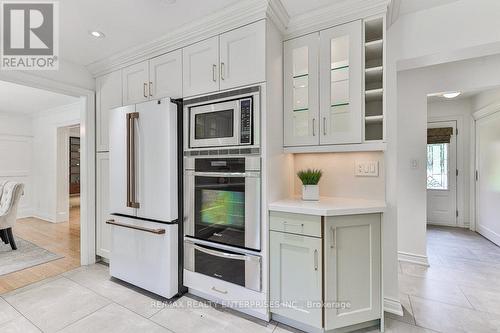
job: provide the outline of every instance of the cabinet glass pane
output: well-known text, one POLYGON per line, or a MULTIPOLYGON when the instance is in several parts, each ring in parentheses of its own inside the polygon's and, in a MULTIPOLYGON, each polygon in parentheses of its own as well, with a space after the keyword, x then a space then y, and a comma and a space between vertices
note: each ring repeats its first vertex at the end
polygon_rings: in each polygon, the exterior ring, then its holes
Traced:
POLYGON ((349 102, 350 98, 349 85, 349 42, 349 36, 345 35, 331 40, 331 47, 330 96, 329 132, 334 133, 345 132, 350 130, 350 109, 349 102))
POLYGON ((308 54, 309 50, 307 46, 306 46, 293 50, 293 136, 300 137, 309 136, 309 75, 308 71, 309 67, 309 63, 308 54))

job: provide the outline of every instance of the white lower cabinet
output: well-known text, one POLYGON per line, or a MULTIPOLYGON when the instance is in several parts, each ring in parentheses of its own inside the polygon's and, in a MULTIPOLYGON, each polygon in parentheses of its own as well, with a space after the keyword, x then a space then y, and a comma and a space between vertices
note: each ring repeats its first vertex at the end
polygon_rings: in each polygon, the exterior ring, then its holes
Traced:
POLYGON ((111 227, 105 222, 112 217, 109 214, 109 167, 109 153, 98 153, 96 156, 96 164, 97 168, 96 177, 96 249, 97 256, 98 255, 109 260, 111 245, 111 227))
POLYGON ((325 312, 325 329, 328 330, 357 324, 381 318, 381 249, 380 214, 360 215, 326 217, 324 230, 325 248, 325 302, 332 304, 336 303, 336 307, 326 307, 325 312), (344 304, 350 306, 344 308, 344 304))
POLYGON ((320 330, 329 331, 380 319, 382 314, 381 305, 381 214, 369 214, 325 217, 277 212, 270 213, 270 288, 271 312, 287 324, 309 331, 320 330), (317 224, 321 224, 320 234, 312 236, 310 230, 317 224))
POLYGON ((270 264, 271 269, 270 292, 273 307, 272 312, 318 328, 322 326, 322 308, 311 306, 311 301, 321 305, 322 291, 321 238, 311 237, 282 232, 270 231, 271 253, 270 264))

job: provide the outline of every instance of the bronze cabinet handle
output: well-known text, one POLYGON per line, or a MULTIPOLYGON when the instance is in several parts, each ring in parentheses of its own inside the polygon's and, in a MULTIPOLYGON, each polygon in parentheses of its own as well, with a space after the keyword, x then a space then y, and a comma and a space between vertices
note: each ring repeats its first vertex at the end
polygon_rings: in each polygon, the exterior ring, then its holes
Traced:
POLYGON ((127 224, 118 222, 112 219, 106 221, 106 224, 132 229, 151 233, 156 234, 164 234, 166 233, 165 229, 157 228, 148 228, 132 225, 127 224))
POLYGON ((153 82, 150 81, 149 84, 149 96, 151 96, 152 98, 153 94, 153 82))
POLYGON ((148 97, 147 90, 147 88, 148 86, 146 82, 143 84, 143 95, 146 99, 148 97))

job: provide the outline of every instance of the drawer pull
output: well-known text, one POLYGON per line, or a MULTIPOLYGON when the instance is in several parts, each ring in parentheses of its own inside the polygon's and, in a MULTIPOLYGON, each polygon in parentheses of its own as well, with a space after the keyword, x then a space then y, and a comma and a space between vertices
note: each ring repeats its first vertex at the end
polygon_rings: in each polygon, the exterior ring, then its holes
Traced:
POLYGON ((155 228, 148 228, 127 224, 114 221, 116 220, 111 219, 106 221, 106 224, 132 229, 151 233, 156 234, 164 234, 166 233, 165 229, 155 228))
POLYGON ((332 248, 332 249, 336 247, 336 231, 334 227, 330 227, 331 235, 331 243, 330 248, 332 248))
POLYGON ((299 223, 301 224, 297 223, 297 224, 286 222, 288 221, 284 221, 284 225, 287 226, 302 227, 302 228, 304 227, 304 223, 299 223))
POLYGON ((216 292, 223 294, 228 294, 228 292, 226 291, 224 291, 217 289, 214 285, 211 289, 216 292))

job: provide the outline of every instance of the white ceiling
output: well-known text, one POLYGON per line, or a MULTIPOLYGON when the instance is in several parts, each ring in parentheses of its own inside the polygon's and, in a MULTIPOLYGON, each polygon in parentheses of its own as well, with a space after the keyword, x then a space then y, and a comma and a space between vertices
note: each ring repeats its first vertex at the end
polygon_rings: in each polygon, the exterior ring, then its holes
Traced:
POLYGON ((457 0, 400 0, 399 15, 403 15, 439 6, 447 4, 452 2, 459 1, 457 0))
POLYGON ((178 0, 173 4, 169 4, 168 0, 65 0, 60 2, 60 56, 65 60, 82 65, 86 65, 114 54, 156 39, 176 28, 213 13, 220 9, 237 2, 239 0, 178 0), (106 37, 102 39, 93 38, 87 33, 92 30, 102 31, 106 37))
POLYGON ((4 81, 0 81, 0 112, 16 113, 21 114, 28 114, 61 106, 76 103, 78 98, 55 93, 44 90, 33 88, 4 81))

